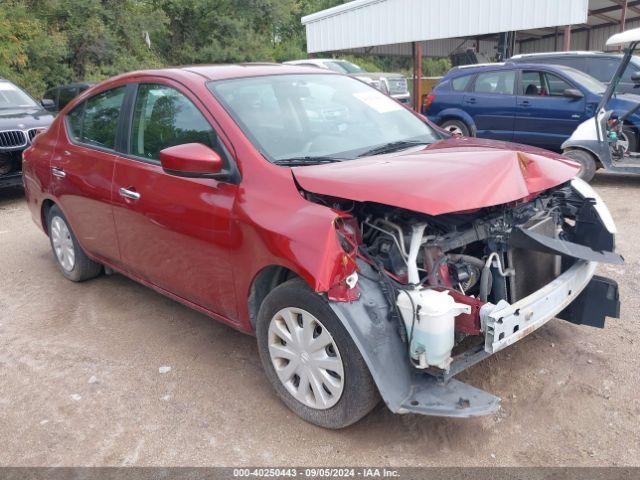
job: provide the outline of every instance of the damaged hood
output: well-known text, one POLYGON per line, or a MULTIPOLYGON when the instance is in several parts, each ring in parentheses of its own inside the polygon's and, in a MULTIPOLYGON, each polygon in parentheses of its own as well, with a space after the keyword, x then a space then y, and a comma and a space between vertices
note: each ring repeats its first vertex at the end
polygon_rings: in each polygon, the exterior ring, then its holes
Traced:
POLYGON ((503 204, 531 197, 540 192, 563 183, 574 177, 579 171, 577 164, 557 154, 528 146, 483 140, 462 138, 441 141, 422 149, 388 155, 380 155, 335 163, 291 168, 299 185, 308 192, 362 202, 374 202, 432 215, 458 212, 503 204))

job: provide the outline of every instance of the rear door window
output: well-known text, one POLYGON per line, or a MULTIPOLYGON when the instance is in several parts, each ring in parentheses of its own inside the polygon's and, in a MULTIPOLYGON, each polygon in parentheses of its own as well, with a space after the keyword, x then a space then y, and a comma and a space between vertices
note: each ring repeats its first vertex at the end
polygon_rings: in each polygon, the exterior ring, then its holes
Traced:
POLYGON ((521 78, 521 90, 524 96, 536 96, 543 95, 543 89, 542 72, 536 71, 523 71, 521 78))
POLYGON ((487 93, 513 95, 514 93, 515 79, 515 73, 514 69, 509 71, 500 71, 486 72, 478 74, 475 81, 473 91, 476 93, 487 93))
POLYGON ((105 91, 87 100, 73 109, 67 116, 67 129, 71 138, 77 142, 110 150, 115 149, 116 135, 119 117, 125 93, 125 86, 105 91))

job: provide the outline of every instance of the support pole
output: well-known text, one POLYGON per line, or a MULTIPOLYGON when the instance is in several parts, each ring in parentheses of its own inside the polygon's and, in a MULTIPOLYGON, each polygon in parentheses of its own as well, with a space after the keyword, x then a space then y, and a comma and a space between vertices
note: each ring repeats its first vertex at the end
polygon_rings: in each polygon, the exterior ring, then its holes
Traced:
POLYGON ((622 5, 621 15, 620 26, 620 32, 621 32, 625 31, 626 23, 627 12, 628 4, 628 0, 624 0, 623 4, 622 5))
POLYGON ((571 25, 569 25, 564 27, 563 42, 563 49, 564 51, 568 51, 570 50, 571 40, 571 25))
POLYGON ((414 111, 420 112, 421 108, 422 94, 422 46, 420 42, 413 42, 414 78, 413 90, 414 96, 414 111))

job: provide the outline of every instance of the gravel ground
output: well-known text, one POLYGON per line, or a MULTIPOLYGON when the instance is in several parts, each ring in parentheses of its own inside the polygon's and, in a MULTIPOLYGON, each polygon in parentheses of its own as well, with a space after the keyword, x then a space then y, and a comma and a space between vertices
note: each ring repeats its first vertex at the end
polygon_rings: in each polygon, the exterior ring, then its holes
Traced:
POLYGON ((600 273, 615 278, 621 286, 622 320, 609 320, 605 330, 576 326, 557 320, 458 377, 503 398, 503 410, 494 416, 465 420, 393 415, 382 405, 360 423, 342 431, 329 431, 301 422, 274 396, 262 373, 254 339, 230 329, 119 275, 105 276, 83 284, 70 283, 57 272, 46 237, 33 225, 21 191, 0 192, 0 363, 0 465, 42 466, 113 465, 282 465, 419 466, 640 465, 640 383, 637 372, 640 355, 639 289, 640 195, 640 178, 599 174, 593 183, 611 208, 619 228, 618 247, 628 262, 623 267, 601 266, 600 273))

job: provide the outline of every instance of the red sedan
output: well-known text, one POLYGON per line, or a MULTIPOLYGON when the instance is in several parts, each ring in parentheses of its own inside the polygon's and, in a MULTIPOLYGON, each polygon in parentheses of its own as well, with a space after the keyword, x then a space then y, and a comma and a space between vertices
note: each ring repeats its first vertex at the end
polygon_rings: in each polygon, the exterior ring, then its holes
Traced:
POLYGON ((462 417, 492 413, 499 407, 499 398, 452 378, 463 369, 512 344, 556 316, 569 321, 603 327, 605 317, 619 314, 618 290, 614 282, 594 275, 597 262, 622 262, 613 251, 615 227, 606 206, 589 186, 574 178, 577 165, 553 153, 517 145, 449 136, 400 104, 356 79, 315 69, 273 65, 191 67, 129 73, 94 86, 70 104, 24 154, 24 184, 33 219, 49 237, 61 273, 73 282, 118 272, 237 329, 256 335, 266 376, 286 405, 306 420, 332 429, 346 426, 365 416, 382 398, 393 412, 462 417))

